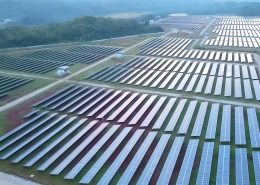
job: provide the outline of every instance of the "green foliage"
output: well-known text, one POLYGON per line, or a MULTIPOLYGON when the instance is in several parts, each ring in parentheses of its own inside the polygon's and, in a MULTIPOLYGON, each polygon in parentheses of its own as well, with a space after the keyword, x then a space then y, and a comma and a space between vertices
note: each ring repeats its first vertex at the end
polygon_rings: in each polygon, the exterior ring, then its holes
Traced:
POLYGON ((11 27, 4 29, 0 30, 0 48, 19 47, 39 45, 57 43, 61 42, 82 41, 88 41, 118 37, 132 35, 149 33, 162 32, 163 30, 162 28, 155 26, 151 26, 144 24, 140 24, 137 20, 133 19, 117 19, 98 17, 86 16, 82 17, 62 23, 56 23, 48 25, 36 27, 11 27))

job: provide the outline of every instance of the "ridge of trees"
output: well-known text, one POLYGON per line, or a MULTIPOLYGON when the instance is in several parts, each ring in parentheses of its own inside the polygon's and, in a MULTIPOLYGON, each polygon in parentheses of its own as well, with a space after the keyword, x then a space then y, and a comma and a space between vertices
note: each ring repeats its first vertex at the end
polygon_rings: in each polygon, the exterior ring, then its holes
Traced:
POLYGON ((19 27, 21 26, 8 27, 4 29, 0 29, 0 48, 20 47, 50 44, 58 43, 62 42, 83 41, 89 41, 93 40, 106 39, 115 37, 119 37, 131 35, 151 33, 161 32, 164 30, 160 27, 156 26, 150 26, 147 21, 141 23, 135 19, 117 19, 98 17, 88 16, 84 16, 69 21, 34 27, 19 27))

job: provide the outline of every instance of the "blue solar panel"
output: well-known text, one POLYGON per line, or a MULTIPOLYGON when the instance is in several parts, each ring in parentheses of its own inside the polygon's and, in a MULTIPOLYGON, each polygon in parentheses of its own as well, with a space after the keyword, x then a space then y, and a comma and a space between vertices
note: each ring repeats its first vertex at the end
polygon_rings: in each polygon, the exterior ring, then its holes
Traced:
MULTIPOLYGON (((116 131, 120 126, 121 125, 114 125, 95 145, 84 157, 80 160, 66 176, 65 179, 73 179, 82 169, 92 158, 100 149, 109 139, 116 131)), ((60 173, 64 168, 66 165, 67 164, 71 162, 71 158, 70 160, 67 160, 73 153, 64 160, 67 162, 63 162, 52 171, 51 174, 55 174, 56 175, 60 173), (59 166, 63 166, 62 168, 59 166)))
POLYGON ((206 139, 215 139, 216 130, 218 117, 219 108, 219 104, 212 104, 210 115, 209 119, 208 124, 206 135, 206 139))
POLYGON ((105 185, 109 184, 109 183, 113 177, 124 161, 135 145, 143 133, 144 131, 144 129, 141 129, 137 130, 129 141, 125 146, 123 149, 117 157, 110 166, 106 172, 102 177, 97 184, 98 185, 105 185))
POLYGON ((220 141, 223 142, 230 142, 230 135, 231 127, 230 129, 231 125, 231 105, 224 105, 223 108, 222 119, 221 130, 220 141))
POLYGON ((255 179, 256 185, 260 185, 260 174, 259 176, 260 172, 260 152, 254 151, 252 152, 254 167, 255 179))
POLYGON ((258 122, 255 108, 248 108, 247 110, 248 122, 250 134, 251 146, 253 148, 260 148, 260 137, 259 126, 258 122))
POLYGON ((202 102, 199 110, 197 116, 194 126, 191 136, 200 136, 201 134, 202 129, 204 121, 205 118, 208 105, 208 102, 202 102))
POLYGON ((165 131, 173 131, 178 120, 180 116, 187 101, 187 99, 181 99, 178 105, 175 110, 175 111, 172 116, 169 122, 168 123, 167 127, 166 127, 165 131))
POLYGON ((193 166, 194 161, 196 154, 197 149, 199 141, 200 140, 195 139, 191 139, 189 142, 184 158, 180 171, 178 177, 176 184, 177 185, 189 184, 191 173, 193 166))
MULTIPOLYGON (((140 126, 141 127, 147 127, 158 112, 162 105, 165 101, 167 98, 168 97, 161 97, 159 100, 150 112, 146 117, 140 126)), ((131 122, 128 124, 132 124, 131 122)))
POLYGON ((127 127, 123 129, 123 130, 113 142, 106 150, 103 154, 96 162, 80 181, 81 184, 89 184, 94 177, 99 171, 108 159, 113 153, 124 139, 130 131, 133 128, 129 127, 127 127))
POLYGON ((204 145, 202 154, 199 169, 196 184, 199 185, 208 185, 210 180, 210 176, 212 161, 213 155, 214 143, 212 142, 205 142, 204 145))
POLYGON ((235 107, 235 144, 238 145, 245 145, 246 143, 245 130, 244 115, 243 111, 243 107, 235 107))
POLYGON ((178 158, 179 154, 180 151, 184 140, 184 137, 176 137, 170 151, 164 164, 163 168, 156 184, 158 185, 162 185, 169 184, 171 176, 178 158))
POLYGON ((248 164, 247 153, 247 149, 243 148, 236 148, 236 184, 250 184, 249 179, 248 164))
MULTIPOLYGON (((83 129, 75 136, 68 142, 64 145, 54 154, 50 157, 41 165, 36 169, 39 171, 43 171, 49 166, 56 160, 60 157, 61 153, 62 154, 75 143, 78 139, 82 137, 86 132, 87 131, 95 125, 98 121, 92 121, 88 126, 83 129)), ((104 125, 102 126, 101 129, 104 125)))
POLYGON ((186 134, 188 129, 189 129, 189 126, 192 121, 191 120, 195 109, 198 101, 191 101, 189 106, 187 110, 183 120, 179 129, 178 134, 186 134))
POLYGON ((137 183, 137 185, 145 184, 149 184, 149 182, 153 174, 164 150, 169 139, 171 135, 169 134, 163 134, 160 139, 152 155, 147 163, 145 168, 142 173, 137 183))
POLYGON ((177 99, 175 98, 171 98, 168 102, 164 109, 163 110, 161 114, 157 120, 152 128, 153 129, 160 129, 163 124, 165 120, 172 108, 177 99))
POLYGON ((229 184, 230 168, 230 146, 228 145, 220 145, 219 147, 218 162, 217 171, 216 184, 219 185, 229 184))
POLYGON ((30 124, 38 119, 42 118, 42 117, 48 113, 48 111, 46 111, 41 113, 40 113, 36 116, 26 122, 19 126, 14 129, 6 134, 0 137, 0 141, 2 141, 8 137, 12 135, 23 128, 30 124))
POLYGON ((157 133, 158 132, 150 132, 140 147, 138 151, 135 155, 125 171, 124 172, 119 181, 117 184, 118 185, 122 185, 129 184, 130 181, 134 174, 141 162, 144 156, 149 148, 157 133))
POLYGON ((25 131, 20 134, 15 135, 14 137, 2 145, 1 144, 0 151, 1 151, 8 147, 12 144, 16 142, 25 136, 29 133, 33 131, 35 129, 39 127, 45 123, 49 120, 53 118, 53 117, 57 115, 57 113, 54 113, 50 115, 45 118, 39 122, 34 124, 34 125, 25 131))
POLYGON ((66 121, 66 122, 62 124, 47 135, 38 142, 34 144, 34 145, 27 149, 17 157, 13 160, 12 159, 12 163, 17 163, 19 162, 34 151, 35 150, 43 144, 48 140, 58 133, 59 132, 65 127, 75 120, 78 117, 71 117, 71 118, 66 121))
POLYGON ((6 159, 15 153, 23 147, 26 146, 26 145, 34 140, 48 130, 65 118, 68 115, 63 115, 58 118, 54 120, 49 124, 47 125, 43 128, 29 137, 26 137, 23 141, 19 143, 20 144, 14 147, 2 156, 1 155, 1 159, 6 159))
MULTIPOLYGON (((34 156, 23 166, 28 167, 29 167, 36 163, 36 162, 44 156, 52 149, 56 146, 68 136, 80 126, 88 119, 81 119, 80 121, 68 130, 57 139, 53 142, 38 153, 34 156)), ((85 129, 89 129, 88 127, 85 129)))

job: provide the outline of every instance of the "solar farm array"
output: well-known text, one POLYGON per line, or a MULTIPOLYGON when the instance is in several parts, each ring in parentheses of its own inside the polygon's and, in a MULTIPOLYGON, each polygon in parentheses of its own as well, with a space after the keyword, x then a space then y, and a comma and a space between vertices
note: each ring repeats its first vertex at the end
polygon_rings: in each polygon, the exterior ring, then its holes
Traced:
POLYGON ((0 75, 0 100, 3 97, 7 96, 9 91, 10 91, 17 88, 22 86, 34 80, 30 79, 18 78, 17 77, 5 76, 0 75))
POLYGON ((198 50, 194 50, 184 49, 193 41, 189 39, 187 39, 157 38, 152 40, 141 46, 140 45, 140 50, 139 55, 147 55, 165 57, 177 58, 190 59, 195 60, 195 59, 211 61, 237 62, 246 62, 251 63, 253 62, 253 58, 251 54, 249 53, 226 52, 214 51, 198 50))
POLYGON ((96 61, 120 50, 120 48, 107 47, 91 46, 79 46, 70 49, 66 51, 44 50, 37 51, 17 57, 6 56, 2 55, 0 57, 0 69, 19 71, 33 73, 38 73, 42 74, 53 70, 61 66, 68 65, 72 65, 78 63, 83 63, 88 64, 96 61))
POLYGON ((246 47, 253 48, 258 48, 260 45, 260 40, 259 38, 241 37, 220 37, 218 36, 217 38, 205 40, 207 41, 203 44, 205 45, 214 46, 234 47, 239 47, 248 48, 246 47))
POLYGON ((207 23, 207 20, 204 18, 200 17, 178 16, 173 16, 169 18, 159 21, 152 23, 153 24, 160 26, 164 28, 172 28, 189 29, 198 29, 203 28, 201 27, 207 23))
POLYGON ((86 79, 106 82, 115 83, 138 86, 179 91, 198 93, 204 93, 204 95, 209 95, 231 97, 238 98, 260 100, 260 85, 256 67, 254 66, 227 64, 221 63, 201 62, 165 59, 153 58, 135 58, 124 64, 111 67, 106 67, 86 77, 86 79))
POLYGON ((219 35, 220 36, 230 36, 247 37, 260 37, 260 31, 259 33, 260 26, 253 25, 255 26, 247 25, 224 25, 220 26, 216 26, 213 31, 215 33, 219 35))
MULTIPOLYGON (((194 100, 181 99, 109 89, 100 89, 91 87, 70 85, 41 101, 33 105, 38 108, 24 116, 25 122, 8 133, 0 137, 0 144, 1 160, 8 160, 14 164, 20 163, 25 167, 35 167, 39 171, 49 171, 50 175, 58 175, 62 173, 65 180, 77 178, 81 184, 146 184, 153 182, 159 184, 189 184, 192 173, 196 175, 196 184, 208 184, 211 176, 210 170, 217 171, 216 182, 223 182, 229 185, 230 170, 236 170, 236 182, 249 184, 249 168, 247 152, 247 148, 235 148, 235 160, 240 162, 231 163, 231 150, 228 144, 233 143, 240 147, 250 143, 252 148, 260 149, 260 135, 258 119, 259 111, 253 108, 247 108, 240 106, 223 105, 217 103, 201 102, 194 100), (161 128, 165 128, 166 133, 160 134, 156 131, 161 128), (116 183, 112 179, 120 172, 120 177, 116 183), (197 161, 198 171, 193 171, 193 165, 197 161), (186 138, 188 130, 192 130, 190 139, 186 138), (213 157, 218 159, 217 165, 213 166, 213 157), (213 140, 219 138, 221 143, 216 145, 213 140), (205 135, 206 142, 197 138, 205 135), (231 137, 231 130, 235 130, 235 137, 231 137), (146 126, 152 129, 149 131, 145 130, 146 126), (215 146, 218 153, 213 152, 215 146), (173 131, 178 136, 172 136, 173 131), (203 128, 207 130, 203 134, 203 128), (220 137, 216 135, 220 131, 220 137), (249 126, 249 130, 244 129, 249 126), (100 178, 96 178, 98 173, 100 178)), ((260 152, 252 151, 254 168, 251 175, 255 175, 256 182, 260 183, 258 174, 260 167, 259 162, 260 152)))

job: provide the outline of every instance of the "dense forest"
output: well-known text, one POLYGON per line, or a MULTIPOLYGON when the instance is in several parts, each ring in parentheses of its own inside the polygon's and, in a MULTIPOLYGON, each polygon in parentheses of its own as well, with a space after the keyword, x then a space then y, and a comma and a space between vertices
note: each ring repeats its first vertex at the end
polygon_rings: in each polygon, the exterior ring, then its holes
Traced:
POLYGON ((164 30, 157 26, 150 26, 147 22, 139 23, 139 21, 134 19, 116 19, 99 17, 85 16, 61 23, 56 23, 42 26, 34 27, 8 27, 4 29, 0 29, 0 48, 19 47, 39 45, 50 44, 55 43, 77 41, 87 41, 117 37, 132 35, 150 33, 161 32, 164 30))

